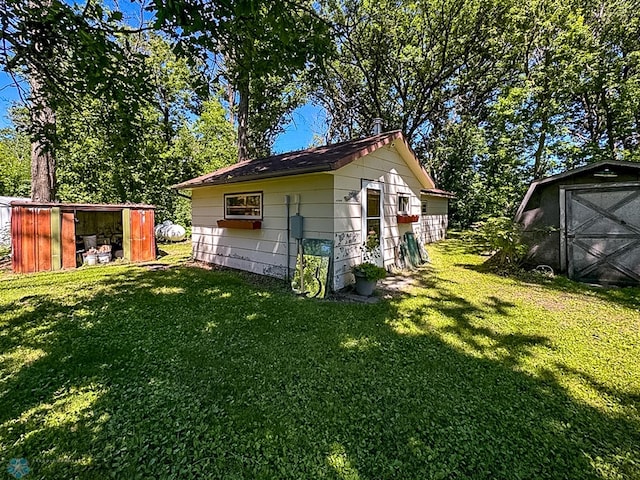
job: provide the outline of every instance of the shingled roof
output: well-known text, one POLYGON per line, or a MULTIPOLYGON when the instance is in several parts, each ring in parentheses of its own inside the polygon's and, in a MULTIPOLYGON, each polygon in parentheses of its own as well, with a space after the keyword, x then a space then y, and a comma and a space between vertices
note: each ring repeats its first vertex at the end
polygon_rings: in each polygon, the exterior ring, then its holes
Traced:
POLYGON ((237 163, 173 186, 177 189, 187 189, 204 186, 234 183, 238 182, 336 170, 396 140, 403 142, 408 147, 402 133, 398 130, 375 135, 371 137, 281 154, 264 158, 255 159, 237 163))

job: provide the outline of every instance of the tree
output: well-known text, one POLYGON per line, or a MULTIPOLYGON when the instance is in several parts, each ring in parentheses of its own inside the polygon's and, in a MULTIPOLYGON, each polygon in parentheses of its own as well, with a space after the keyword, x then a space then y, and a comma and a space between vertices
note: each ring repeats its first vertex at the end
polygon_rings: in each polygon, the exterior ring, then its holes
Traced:
POLYGON ((204 102, 200 116, 196 120, 193 126, 191 135, 194 141, 193 157, 198 169, 198 174, 210 172, 231 164, 238 159, 237 148, 237 139, 235 131, 226 118, 226 113, 220 102, 216 99, 211 99, 204 102))
POLYGON ((104 10, 100 3, 88 2, 83 6, 59 0, 45 0, 40 2, 19 0, 3 0, 0 15, 2 30, 0 37, 0 64, 15 80, 15 84, 29 107, 31 118, 29 129, 32 146, 32 199, 40 201, 54 200, 56 191, 55 158, 56 137, 55 114, 60 106, 72 104, 75 97, 88 93, 99 96, 137 98, 139 91, 131 92, 144 85, 137 76, 139 60, 127 51, 126 42, 116 42, 115 37, 128 31, 119 24, 123 14, 117 11, 111 12, 104 10), (26 93, 19 78, 26 78, 30 88, 26 93))
POLYGON ((585 13, 585 22, 588 28, 586 66, 573 93, 571 134, 577 147, 567 156, 567 160, 574 163, 604 159, 617 159, 640 160, 640 115, 640 23, 637 13, 637 2, 618 0, 609 0, 605 2, 593 2, 585 13))
POLYGON ((255 0, 225 0, 202 2, 194 0, 155 0, 154 4, 157 12, 157 26, 175 33, 180 29, 180 37, 185 49, 196 49, 214 56, 218 65, 222 67, 218 72, 227 80, 231 92, 228 96, 231 109, 235 109, 238 134, 238 160, 246 160, 254 153, 264 153, 273 139, 266 127, 274 128, 281 123, 284 115, 292 110, 291 95, 283 91, 300 72, 319 65, 330 44, 327 25, 319 18, 310 2, 306 0, 274 0, 270 2, 255 0))
POLYGON ((204 173, 207 168, 215 168, 231 162, 238 156, 235 150, 235 135, 225 116, 223 108, 216 99, 204 97, 198 67, 175 55, 167 41, 155 35, 139 38, 135 47, 146 55, 145 68, 149 95, 136 100, 137 108, 132 110, 126 97, 119 101, 83 96, 78 106, 61 108, 58 113, 58 143, 60 198, 66 201, 99 202, 139 202, 156 204, 158 219, 187 222, 183 202, 169 187, 173 184, 204 173), (182 212, 180 218, 175 218, 178 211, 182 212))
POLYGON ((498 78, 502 75, 499 59, 503 58, 505 46, 498 43, 495 37, 496 28, 508 7, 498 2, 450 0, 431 0, 424 2, 363 2, 356 0, 334 0, 328 4, 323 13, 336 26, 338 58, 328 65, 320 87, 315 93, 316 100, 326 108, 330 119, 329 140, 345 139, 368 133, 373 118, 382 118, 386 127, 402 129, 410 142, 416 145, 430 138, 436 130, 443 128, 454 103, 481 106, 495 88, 494 84, 486 84, 485 77, 498 78))
POLYGON ((0 196, 28 196, 30 191, 30 142, 27 136, 17 130, 9 128, 0 129, 0 196))

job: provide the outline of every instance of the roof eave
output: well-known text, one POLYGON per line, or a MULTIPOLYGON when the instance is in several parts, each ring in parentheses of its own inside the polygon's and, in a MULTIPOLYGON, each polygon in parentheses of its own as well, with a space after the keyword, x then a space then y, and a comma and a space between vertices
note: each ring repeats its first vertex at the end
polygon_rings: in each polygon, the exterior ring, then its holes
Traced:
POLYGON ((536 180, 531 184, 541 185, 553 182, 568 177, 593 170, 596 170, 606 165, 621 167, 640 169, 640 163, 616 160, 605 160, 594 163, 575 168, 555 175, 536 180))
POLYGON ((222 185, 277 178, 281 178, 305 174, 328 172, 337 169, 330 165, 322 165, 298 169, 293 169, 285 171, 273 172, 267 172, 262 174, 258 174, 241 176, 217 179, 213 181, 205 181, 196 183, 190 181, 170 186, 172 189, 181 190, 189 190, 197 188, 222 185))
POLYGON ((427 189, 421 189, 421 194, 430 196, 441 197, 450 199, 457 198, 456 194, 452 192, 444 191, 436 192, 430 191, 427 189))

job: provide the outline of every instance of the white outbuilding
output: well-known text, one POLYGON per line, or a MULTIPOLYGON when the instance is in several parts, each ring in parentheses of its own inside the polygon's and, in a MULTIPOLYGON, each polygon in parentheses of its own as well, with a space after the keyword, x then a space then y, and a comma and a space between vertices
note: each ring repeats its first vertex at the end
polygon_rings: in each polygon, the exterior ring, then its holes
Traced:
POLYGON ((430 243, 444 238, 448 223, 448 201, 453 195, 437 188, 399 130, 361 139, 241 162, 173 186, 181 190, 191 190, 193 255, 197 260, 285 279, 295 267, 298 238, 332 240, 333 246, 331 289, 338 290, 353 282, 352 267, 364 260, 363 244, 372 238, 378 253, 376 260, 379 265, 389 268, 399 263, 405 232, 412 232, 420 244, 430 243))

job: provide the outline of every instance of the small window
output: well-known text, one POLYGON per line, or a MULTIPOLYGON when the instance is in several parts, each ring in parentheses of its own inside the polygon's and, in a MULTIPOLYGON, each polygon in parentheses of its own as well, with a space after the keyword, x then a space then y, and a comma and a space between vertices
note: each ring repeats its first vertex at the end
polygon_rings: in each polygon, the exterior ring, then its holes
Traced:
POLYGON ((424 215, 422 216, 427 215, 427 201, 425 200, 424 199, 421 203, 421 214, 424 215))
POLYGON ((251 192, 253 193, 229 194, 224 196, 225 204, 225 219, 244 219, 251 220, 262 219, 262 192, 251 192))
POLYGON ((410 197, 405 195, 399 195, 398 200, 398 213, 401 214, 407 214, 409 213, 410 205, 410 197))

